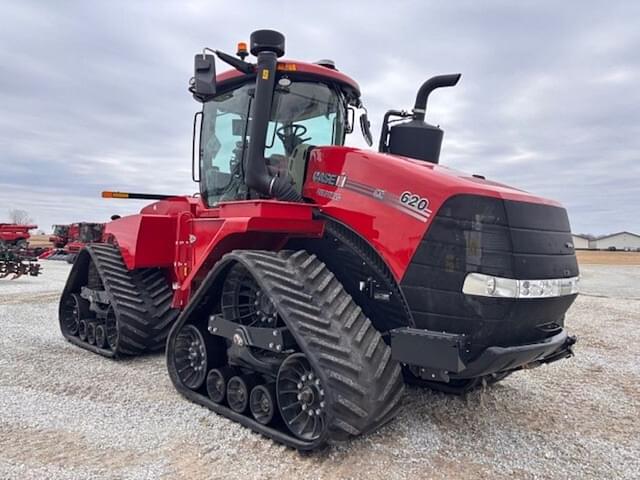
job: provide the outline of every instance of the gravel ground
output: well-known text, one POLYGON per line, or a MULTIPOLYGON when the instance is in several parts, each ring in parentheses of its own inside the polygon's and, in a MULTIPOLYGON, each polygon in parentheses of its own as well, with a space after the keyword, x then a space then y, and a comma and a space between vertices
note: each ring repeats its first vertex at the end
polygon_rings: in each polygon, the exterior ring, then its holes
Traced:
POLYGON ((404 478, 638 478, 640 470, 640 365, 639 361, 640 339, 640 267, 583 266, 583 294, 570 310, 567 321, 570 331, 579 336, 576 358, 514 375, 494 387, 459 398, 417 389, 408 389, 401 415, 381 431, 345 445, 305 455, 279 445, 180 397, 170 383, 162 355, 112 362, 73 346, 60 336, 57 324, 57 299, 70 267, 62 262, 45 262, 42 277, 0 281, 0 479, 150 478, 192 479, 199 478, 365 478, 369 480, 404 478))

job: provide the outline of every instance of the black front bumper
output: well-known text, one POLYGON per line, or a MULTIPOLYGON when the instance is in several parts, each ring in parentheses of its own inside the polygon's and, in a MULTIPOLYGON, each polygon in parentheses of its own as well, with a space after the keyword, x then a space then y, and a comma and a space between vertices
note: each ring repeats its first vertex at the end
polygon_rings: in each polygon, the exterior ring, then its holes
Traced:
POLYGON ((426 379, 445 382, 452 378, 473 378, 501 372, 515 371, 524 368, 530 368, 573 356, 572 346, 576 341, 576 337, 570 336, 563 330, 552 336, 536 342, 513 346, 490 346, 470 361, 464 361, 464 350, 465 339, 463 335, 436 332, 427 330, 404 327, 391 331, 391 351, 394 359, 416 370, 419 376, 426 379))

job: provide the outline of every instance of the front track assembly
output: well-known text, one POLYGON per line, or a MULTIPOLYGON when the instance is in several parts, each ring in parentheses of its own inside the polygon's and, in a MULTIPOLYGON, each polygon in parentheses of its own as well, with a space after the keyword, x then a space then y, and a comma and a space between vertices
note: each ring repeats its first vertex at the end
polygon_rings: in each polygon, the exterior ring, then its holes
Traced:
POLYGON ((389 348, 364 314, 335 277, 317 257, 301 250, 276 252, 258 251, 237 251, 226 255, 210 273, 172 329, 167 344, 167 363, 171 379, 178 390, 188 398, 277 441, 301 450, 311 450, 329 442, 339 442, 374 430, 389 421, 397 411, 403 392, 401 368, 391 357, 389 348))
POLYGON ((178 314, 177 310, 171 308, 172 292, 164 272, 158 269, 127 270, 118 247, 107 244, 92 244, 80 251, 73 266, 61 297, 59 309, 60 328, 65 338, 76 345, 107 357, 116 357, 124 355, 138 355, 143 353, 163 350, 168 333, 178 314))

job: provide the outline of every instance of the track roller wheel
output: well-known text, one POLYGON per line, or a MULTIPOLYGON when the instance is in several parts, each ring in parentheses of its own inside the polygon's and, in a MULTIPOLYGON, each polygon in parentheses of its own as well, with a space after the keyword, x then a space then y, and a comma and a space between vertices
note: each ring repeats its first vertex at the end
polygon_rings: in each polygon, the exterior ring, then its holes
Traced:
POLYGON ((80 320, 78 326, 78 336, 82 341, 86 341, 87 339, 87 330, 88 322, 85 320, 80 320))
POLYGON ((175 357, 176 365, 180 379, 187 387, 193 390, 199 389, 205 381, 207 374, 207 351, 204 338, 199 329, 193 325, 185 325, 181 330, 176 340, 176 346, 175 357))
POLYGON ((246 411, 249 405, 250 391, 257 382, 257 379, 251 375, 249 376, 235 376, 230 379, 227 384, 227 401, 231 409, 238 413, 242 413, 246 411))
POLYGON ((95 327, 95 343, 97 347, 101 348, 105 348, 107 344, 105 326, 101 324, 100 324, 95 327))
POLYGON ((211 400, 217 403, 222 403, 226 397, 227 385, 229 379, 237 375, 237 370, 232 367, 224 367, 217 369, 213 369, 208 373, 206 381, 208 395, 211 400))
POLYGON ((251 391, 249 404, 250 410, 254 418, 261 424, 266 425, 273 421, 277 409, 276 402, 276 388, 274 383, 254 387, 251 391))
POLYGON ((327 426, 326 417, 326 403, 325 394, 320 380, 311 367, 304 354, 298 353, 289 356, 280 367, 277 379, 277 395, 280 412, 289 430, 299 438, 306 440, 314 440, 322 435, 327 426))
POLYGON ((70 335, 78 335, 79 323, 81 318, 86 318, 89 312, 89 303, 78 294, 75 293, 68 296, 63 303, 61 311, 61 320, 62 328, 70 335))
POLYGON ((88 322, 87 325, 86 332, 87 336, 86 340, 89 344, 94 345, 96 344, 96 323, 94 322, 88 322))

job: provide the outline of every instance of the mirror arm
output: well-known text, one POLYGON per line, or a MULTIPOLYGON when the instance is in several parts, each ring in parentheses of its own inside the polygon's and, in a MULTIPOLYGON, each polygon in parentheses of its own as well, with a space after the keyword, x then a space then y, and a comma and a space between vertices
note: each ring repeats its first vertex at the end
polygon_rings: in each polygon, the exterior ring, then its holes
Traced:
MULTIPOLYGON (((192 149, 192 180, 197 183, 201 182, 200 181, 201 166, 200 157, 200 134, 198 137, 198 154, 196 159, 196 133, 198 119, 199 117, 202 121, 203 111, 195 112, 193 124, 192 149), (196 179, 196 161, 197 159, 197 170, 198 174, 196 179)), ((202 125, 202 122, 199 123, 202 125)))
POLYGON ((214 50, 207 49, 213 52, 217 55, 219 59, 230 65, 239 71, 246 74, 250 74, 255 72, 255 65, 237 58, 233 56, 218 50, 212 51, 214 50))

